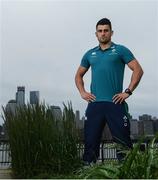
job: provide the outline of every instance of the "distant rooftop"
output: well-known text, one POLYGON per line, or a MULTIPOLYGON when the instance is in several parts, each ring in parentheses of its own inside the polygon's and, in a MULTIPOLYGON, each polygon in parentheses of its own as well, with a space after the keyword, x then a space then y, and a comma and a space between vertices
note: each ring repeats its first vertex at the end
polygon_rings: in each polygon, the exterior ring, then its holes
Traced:
POLYGON ((8 103, 16 103, 16 100, 12 99, 13 100, 9 100, 8 103))

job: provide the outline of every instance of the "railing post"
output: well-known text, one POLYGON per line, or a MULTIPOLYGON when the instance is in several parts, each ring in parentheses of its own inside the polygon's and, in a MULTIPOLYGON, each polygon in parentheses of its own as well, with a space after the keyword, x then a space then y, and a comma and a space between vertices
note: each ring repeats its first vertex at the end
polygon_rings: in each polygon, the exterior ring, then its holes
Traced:
POLYGON ((104 162, 104 148, 103 150, 104 146, 104 141, 102 141, 101 146, 101 161, 104 162))

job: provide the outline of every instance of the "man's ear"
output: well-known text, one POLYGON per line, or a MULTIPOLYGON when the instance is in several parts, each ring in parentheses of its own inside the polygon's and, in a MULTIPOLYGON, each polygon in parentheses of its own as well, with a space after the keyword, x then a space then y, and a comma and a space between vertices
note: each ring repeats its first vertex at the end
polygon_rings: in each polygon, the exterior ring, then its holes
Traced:
POLYGON ((96 38, 97 36, 97 32, 95 32, 96 38))
POLYGON ((115 34, 114 33, 113 29, 111 32, 111 35, 115 34))

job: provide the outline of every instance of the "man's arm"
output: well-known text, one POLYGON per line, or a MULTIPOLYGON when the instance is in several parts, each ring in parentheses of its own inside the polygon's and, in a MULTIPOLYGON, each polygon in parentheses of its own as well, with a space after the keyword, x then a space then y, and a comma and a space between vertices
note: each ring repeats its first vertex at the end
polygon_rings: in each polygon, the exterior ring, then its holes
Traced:
MULTIPOLYGON (((140 81, 143 74, 143 71, 140 65, 136 59, 135 59, 131 61, 127 64, 128 66, 133 72, 131 77, 131 81, 128 87, 128 90, 129 88, 131 92, 133 92, 135 88, 136 88, 140 81)), ((126 99, 129 97, 129 94, 128 94, 124 92, 122 93, 116 94, 113 98, 113 102, 115 102, 115 104, 120 103, 120 104, 126 99)))
POLYGON ((76 75, 75 76, 75 82, 78 89, 82 98, 87 101, 89 101, 87 102, 93 101, 95 100, 95 96, 92 94, 88 92, 87 93, 84 87, 84 84, 83 77, 88 70, 88 69, 81 66, 80 66, 77 71, 76 75))
POLYGON ((134 90, 137 86, 139 83, 144 72, 143 71, 140 65, 137 60, 133 60, 131 61, 127 64, 129 68, 133 71, 131 79, 131 81, 128 87, 131 91, 131 92, 134 91, 134 90))

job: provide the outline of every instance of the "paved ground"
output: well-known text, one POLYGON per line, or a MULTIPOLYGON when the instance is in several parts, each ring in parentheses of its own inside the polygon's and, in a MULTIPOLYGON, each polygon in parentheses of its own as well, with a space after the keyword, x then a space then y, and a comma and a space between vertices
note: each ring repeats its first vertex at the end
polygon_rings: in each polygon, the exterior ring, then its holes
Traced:
POLYGON ((11 175, 9 174, 11 174, 11 170, 9 169, 0 169, 0 179, 11 179, 11 175))

